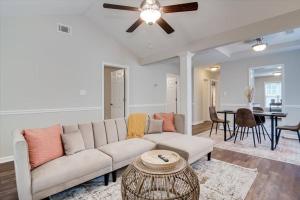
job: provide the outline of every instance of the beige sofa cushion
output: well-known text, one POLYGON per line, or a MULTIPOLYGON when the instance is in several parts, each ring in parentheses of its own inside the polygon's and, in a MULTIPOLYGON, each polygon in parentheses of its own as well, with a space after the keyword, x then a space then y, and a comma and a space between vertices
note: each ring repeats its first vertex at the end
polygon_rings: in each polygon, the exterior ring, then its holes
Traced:
POLYGON ((74 125, 64 125, 63 128, 63 132, 66 133, 71 133, 76 131, 79 130, 78 124, 74 125))
POLYGON ((95 148, 98 148, 106 144, 107 144, 107 139, 105 126, 104 121, 99 121, 101 122, 96 122, 92 123, 93 128, 94 132, 95 148))
POLYGON ((82 136, 85 144, 85 148, 87 149, 91 149, 95 148, 94 141, 94 137, 92 124, 91 123, 87 123, 85 124, 80 124, 78 125, 81 133, 82 133, 82 136))
POLYGON ((108 143, 113 143, 118 141, 117 127, 116 126, 115 120, 111 119, 112 120, 106 120, 104 121, 106 130, 107 140, 108 143))
POLYGON ((175 126, 176 132, 184 134, 185 132, 185 116, 182 114, 175 114, 174 117, 175 126))
POLYGON ((174 151, 178 153, 190 163, 192 163, 196 161, 208 153, 213 151, 213 142, 211 139, 193 136, 188 136, 183 134, 177 133, 164 133, 160 134, 149 134, 145 136, 144 135, 144 139, 157 143, 157 148, 160 149, 164 149, 174 151))
POLYGON ((95 147, 94 144, 94 139, 93 128, 91 123, 85 123, 87 124, 71 125, 64 125, 63 128, 63 132, 66 134, 75 132, 79 130, 80 130, 85 145, 85 149, 93 149, 95 147))
POLYGON ((50 188, 60 184, 63 184, 74 179, 79 178, 86 175, 91 174, 99 170, 107 168, 111 169, 112 160, 109 156, 103 153, 96 149, 91 149, 93 150, 88 150, 82 151, 70 156, 65 156, 58 158, 43 165, 33 170, 31 174, 32 180, 32 192, 33 194, 50 188))
POLYGON ((72 133, 66 134, 62 134, 62 140, 64 148, 64 151, 66 155, 71 155, 80 151, 84 150, 85 148, 84 142, 81 134, 79 130, 77 131, 72 133))
POLYGON ((120 118, 122 119, 116 119, 115 121, 117 128, 118 135, 119 141, 125 140, 127 137, 127 129, 126 122, 124 118, 120 118))
POLYGON ((156 146, 154 143, 143 139, 137 138, 131 138, 133 139, 129 139, 118 142, 105 145, 99 148, 99 150, 105 153, 111 157, 112 157, 113 161, 113 170, 118 169, 125 166, 129 164, 138 156, 147 151, 154 149, 156 146))
POLYGON ((163 141, 175 138, 182 136, 184 135, 180 133, 170 132, 164 132, 160 134, 148 134, 143 137, 143 138, 153 142, 156 143, 160 143, 158 142, 163 141))

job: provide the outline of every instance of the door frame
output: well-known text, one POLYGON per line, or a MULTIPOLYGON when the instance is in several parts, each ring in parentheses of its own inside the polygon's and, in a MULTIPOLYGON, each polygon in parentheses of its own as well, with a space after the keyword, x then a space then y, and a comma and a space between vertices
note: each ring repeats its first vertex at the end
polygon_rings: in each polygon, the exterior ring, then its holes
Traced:
POLYGON ((101 69, 101 98, 100 96, 101 102, 101 117, 103 121, 104 119, 105 107, 104 102, 104 86, 105 82, 104 81, 104 70, 105 66, 114 67, 122 69, 124 69, 125 87, 125 92, 124 90, 125 98, 125 117, 127 117, 129 113, 129 68, 128 66, 114 63, 106 62, 102 62, 101 69))
POLYGON ((166 75, 166 104, 165 111, 167 108, 167 104, 168 100, 167 96, 168 90, 168 77, 175 77, 177 81, 176 88, 176 96, 177 100, 176 103, 176 113, 180 113, 180 76, 178 74, 168 73, 166 75))

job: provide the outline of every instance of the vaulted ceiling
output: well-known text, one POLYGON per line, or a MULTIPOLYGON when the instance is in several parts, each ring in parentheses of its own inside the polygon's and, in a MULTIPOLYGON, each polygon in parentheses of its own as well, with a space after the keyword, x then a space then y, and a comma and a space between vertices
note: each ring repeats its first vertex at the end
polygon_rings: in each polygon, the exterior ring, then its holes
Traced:
MULTIPOLYGON (((190 46, 211 36, 216 35, 261 21, 298 10, 300 10, 300 0, 198 0, 199 6, 199 10, 195 12, 164 14, 163 17, 175 29, 175 33, 168 35, 160 28, 156 24, 152 26, 144 24, 132 33, 126 33, 126 29, 139 17, 139 12, 133 12, 103 9, 102 5, 104 2, 116 4, 135 6, 139 6, 142 0, 21 0, 0 0, 0 11, 2 15, 64 15, 83 15, 98 24, 101 29, 130 50, 139 60, 145 60, 156 56, 160 58, 168 58, 175 56, 182 50, 188 50, 190 46), (164 57, 160 55, 167 54, 164 57)), ((160 0, 161 5, 166 5, 189 2, 194 0, 160 0)), ((148 59, 150 62, 155 59, 148 59)))

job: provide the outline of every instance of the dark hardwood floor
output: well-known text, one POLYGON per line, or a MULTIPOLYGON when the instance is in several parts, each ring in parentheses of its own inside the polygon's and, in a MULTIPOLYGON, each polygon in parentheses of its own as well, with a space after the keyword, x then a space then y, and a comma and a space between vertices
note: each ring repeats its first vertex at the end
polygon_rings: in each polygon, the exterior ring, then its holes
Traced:
MULTIPOLYGON (((256 157, 248 155, 230 151, 215 148, 212 154, 213 158, 234 164, 249 168, 258 168, 258 175, 247 196, 246 200, 300 200, 300 166, 285 163, 256 157)), ((17 199, 17 195, 13 163, 11 161, 10 163, 0 164, 0 200, 13 200, 17 199)))
POLYGON ((203 132, 210 130, 211 126, 211 121, 206 121, 200 124, 194 125, 193 124, 192 133, 194 135, 196 135, 203 132))
POLYGON ((212 155, 213 158, 244 167, 251 168, 258 168, 258 175, 247 196, 246 200, 300 200, 300 166, 295 165, 267 159, 261 158, 239 153, 226 150, 220 149, 215 148, 212 155))
POLYGON ((9 162, 9 163, 0 164, 0 200, 13 200, 18 199, 17 194, 16 184, 15 177, 14 166, 13 162, 9 162))

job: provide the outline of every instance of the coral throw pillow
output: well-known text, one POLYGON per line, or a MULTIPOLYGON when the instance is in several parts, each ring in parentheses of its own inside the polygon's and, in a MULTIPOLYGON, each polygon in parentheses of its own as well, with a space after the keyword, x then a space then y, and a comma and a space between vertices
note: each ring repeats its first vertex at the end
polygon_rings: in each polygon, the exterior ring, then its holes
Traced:
POLYGON ((59 125, 54 125, 54 126, 47 128, 32 129, 28 129, 24 130, 24 136, 27 143, 28 144, 29 158, 31 169, 33 169, 47 162, 64 155, 63 150, 61 136, 62 131, 62 127, 59 125))
POLYGON ((174 123, 174 113, 155 113, 154 115, 154 119, 159 120, 163 120, 163 131, 166 132, 174 132, 176 131, 174 123))

